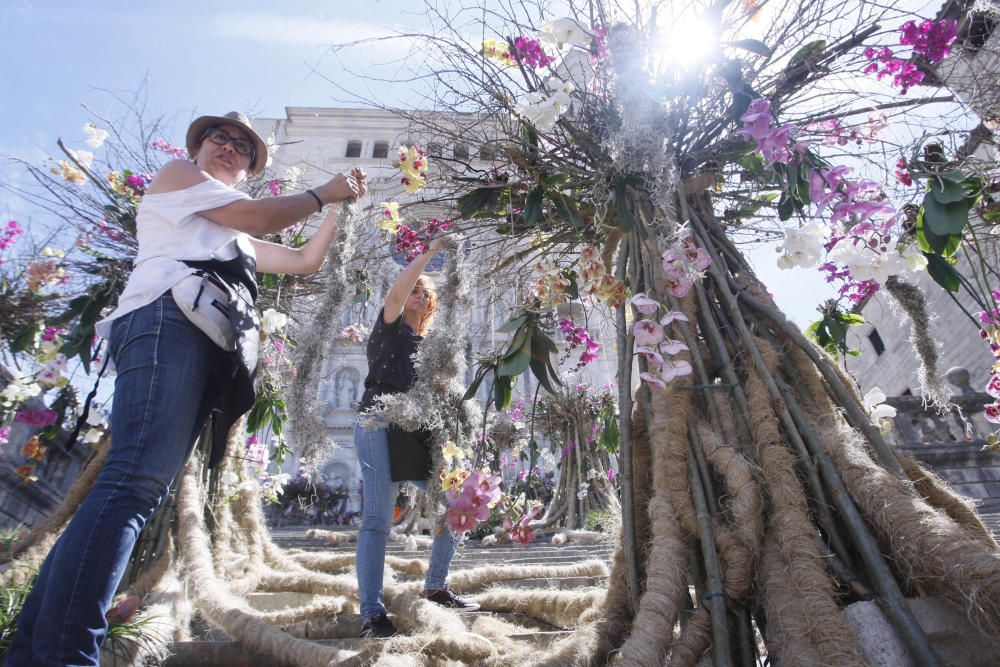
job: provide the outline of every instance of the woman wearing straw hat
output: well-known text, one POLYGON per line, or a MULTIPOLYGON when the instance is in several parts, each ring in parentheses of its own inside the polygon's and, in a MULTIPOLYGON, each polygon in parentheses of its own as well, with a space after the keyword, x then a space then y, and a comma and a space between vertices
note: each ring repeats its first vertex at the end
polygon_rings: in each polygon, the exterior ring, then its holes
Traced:
MULTIPOLYGON (((139 206, 136 219, 138 250, 133 272, 114 312, 96 326, 108 343, 107 355, 117 371, 111 418, 111 450, 99 478, 46 559, 21 612, 17 633, 7 655, 7 666, 99 665, 99 647, 107 632, 106 614, 139 533, 165 498, 210 413, 215 411, 214 444, 224 442, 227 429, 254 403, 253 380, 256 363, 255 273, 309 273, 320 268, 336 232, 336 207, 331 207, 319 229, 305 245, 295 249, 250 238, 254 235, 276 232, 308 217, 330 203, 357 199, 365 193, 364 172, 357 168, 304 193, 254 200, 234 187, 249 175, 259 174, 267 163, 267 146, 241 112, 231 112, 223 116, 202 116, 189 125, 186 144, 192 160, 172 160, 157 173, 139 206)), ((221 458, 221 448, 213 448, 213 461, 221 458)))

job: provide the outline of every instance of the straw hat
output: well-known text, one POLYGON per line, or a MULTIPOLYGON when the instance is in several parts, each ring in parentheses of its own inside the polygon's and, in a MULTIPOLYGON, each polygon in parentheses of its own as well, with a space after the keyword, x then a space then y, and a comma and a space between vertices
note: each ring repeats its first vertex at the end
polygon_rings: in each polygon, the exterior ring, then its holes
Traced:
POLYGON ((186 137, 186 146, 189 155, 195 155, 200 146, 203 135, 210 128, 222 125, 227 125, 237 127, 246 133, 255 146, 254 158, 249 168, 249 175, 254 176, 262 172, 266 165, 268 157, 267 145, 264 141, 251 126, 249 120, 242 112, 232 111, 222 116, 202 116, 195 119, 189 127, 186 137))

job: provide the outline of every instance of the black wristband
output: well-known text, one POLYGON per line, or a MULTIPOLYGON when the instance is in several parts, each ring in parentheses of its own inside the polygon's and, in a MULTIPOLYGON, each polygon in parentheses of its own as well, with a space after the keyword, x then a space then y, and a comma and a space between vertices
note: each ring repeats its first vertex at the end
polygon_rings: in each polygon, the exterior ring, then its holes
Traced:
POLYGON ((305 192, 312 196, 316 201, 319 206, 319 211, 322 211, 324 207, 324 203, 316 193, 313 189, 307 189, 305 192))

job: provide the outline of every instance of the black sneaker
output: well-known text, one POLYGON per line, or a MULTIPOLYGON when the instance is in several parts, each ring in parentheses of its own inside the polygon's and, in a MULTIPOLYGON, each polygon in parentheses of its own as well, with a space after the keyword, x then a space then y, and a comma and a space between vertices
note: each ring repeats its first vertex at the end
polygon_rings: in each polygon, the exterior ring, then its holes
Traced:
POLYGON ((398 631, 385 613, 380 613, 372 618, 365 621, 360 634, 361 638, 388 638, 398 635, 398 631))
POLYGON ((457 611, 477 611, 481 608, 479 604, 466 600, 455 594, 450 589, 446 588, 432 591, 424 591, 423 596, 426 599, 444 607, 454 609, 457 611))

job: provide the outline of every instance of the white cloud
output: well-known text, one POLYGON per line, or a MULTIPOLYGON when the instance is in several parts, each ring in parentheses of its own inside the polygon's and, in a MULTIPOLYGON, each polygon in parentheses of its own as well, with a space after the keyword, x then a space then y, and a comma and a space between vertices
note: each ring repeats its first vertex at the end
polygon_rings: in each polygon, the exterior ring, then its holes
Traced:
POLYGON ((391 36, 395 32, 390 28, 372 23, 365 22, 320 20, 312 18, 260 13, 253 13, 240 16, 219 16, 214 19, 215 29, 227 36, 271 43, 324 46, 366 39, 391 36))

